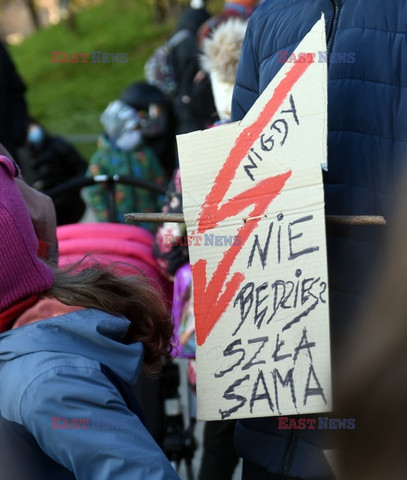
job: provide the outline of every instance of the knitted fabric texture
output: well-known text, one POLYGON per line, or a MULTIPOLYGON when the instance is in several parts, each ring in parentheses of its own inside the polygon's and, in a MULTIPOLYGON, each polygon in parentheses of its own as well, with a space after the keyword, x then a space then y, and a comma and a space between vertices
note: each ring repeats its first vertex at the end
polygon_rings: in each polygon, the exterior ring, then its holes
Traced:
POLYGON ((14 179, 18 173, 16 165, 9 158, 0 155, 0 263, 0 312, 28 296, 42 292, 53 286, 54 276, 52 269, 42 262, 37 255, 38 242, 30 216, 21 193, 14 179))

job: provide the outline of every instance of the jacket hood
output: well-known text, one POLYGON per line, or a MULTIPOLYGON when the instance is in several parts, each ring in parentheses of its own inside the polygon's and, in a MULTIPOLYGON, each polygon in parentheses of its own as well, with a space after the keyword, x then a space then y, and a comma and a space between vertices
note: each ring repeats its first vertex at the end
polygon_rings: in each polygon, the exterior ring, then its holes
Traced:
POLYGON ((43 352, 71 354, 87 358, 107 366, 119 377, 132 386, 136 381, 142 364, 144 351, 143 345, 139 342, 128 345, 121 343, 128 329, 130 322, 123 317, 117 317, 95 309, 84 309, 33 323, 4 333, 0 335, 0 367, 3 362, 7 362, 22 356, 43 352))
POLYGON ((234 85, 236 76, 237 66, 239 59, 243 41, 247 26, 247 20, 236 17, 228 19, 217 27, 212 36, 204 39, 202 46, 201 65, 204 70, 210 74, 215 73, 218 78, 222 81, 234 85))
POLYGON ((231 107, 233 91, 238 63, 248 21, 237 17, 232 17, 219 25, 214 31, 213 35, 204 39, 202 45, 201 66, 210 76, 215 103, 218 114, 221 120, 230 120, 231 116, 231 107))

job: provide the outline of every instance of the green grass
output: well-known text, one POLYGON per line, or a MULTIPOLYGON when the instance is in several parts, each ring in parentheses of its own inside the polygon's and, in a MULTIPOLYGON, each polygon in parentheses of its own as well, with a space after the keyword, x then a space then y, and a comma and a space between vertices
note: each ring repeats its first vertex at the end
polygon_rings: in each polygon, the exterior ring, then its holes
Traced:
MULTIPOLYGON (((27 97, 30 113, 39 119, 51 132, 65 135, 100 132, 99 116, 109 101, 115 98, 129 83, 143 79, 143 67, 145 61, 156 46, 163 42, 172 30, 172 25, 158 25, 154 23, 151 10, 146 0, 127 1, 105 0, 102 4, 81 12, 77 16, 78 33, 72 33, 64 23, 39 31, 19 45, 11 48, 11 53, 19 72, 28 86, 27 97), (128 63, 52 63, 52 51, 71 52, 88 52, 97 51, 113 53, 128 52, 128 63)), ((94 150, 94 145, 81 145, 81 150, 86 152, 86 156, 94 150)))
MULTIPOLYGON (((28 87, 27 97, 30 113, 41 121, 50 132, 64 135, 91 134, 99 133, 101 129, 99 118, 101 113, 110 101, 117 97, 128 84, 144 79, 144 63, 154 49, 170 35, 175 25, 174 21, 161 25, 154 22, 152 9, 147 0, 104 0, 101 4, 80 12, 77 16, 77 33, 71 32, 64 23, 41 30, 28 38, 20 45, 11 47, 11 53, 18 70, 28 87), (52 50, 70 53, 99 51, 110 53, 128 52, 128 63, 52 63, 52 50)), ((85 144, 81 143, 76 145, 87 160, 95 149, 95 142, 85 144)), ((220 10, 223 4, 222 0, 210 0, 209 9, 213 14, 220 10)))

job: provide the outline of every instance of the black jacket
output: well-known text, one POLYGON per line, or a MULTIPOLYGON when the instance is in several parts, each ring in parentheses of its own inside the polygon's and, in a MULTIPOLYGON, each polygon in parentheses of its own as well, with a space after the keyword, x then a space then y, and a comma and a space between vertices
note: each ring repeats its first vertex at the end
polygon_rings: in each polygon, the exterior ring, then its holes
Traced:
MULTIPOLYGON (((42 192, 46 192, 76 177, 84 176, 88 165, 72 145, 65 141, 62 137, 47 135, 39 148, 31 147, 29 150, 30 156, 25 159, 21 158, 21 165, 23 176, 26 182, 34 188, 42 192)), ((85 210, 85 204, 80 196, 79 191, 70 191, 66 193, 56 196, 52 198, 55 206, 57 218, 57 224, 60 225, 71 223, 75 223, 80 220, 85 210)))
POLYGON ((199 60, 199 52, 197 42, 197 33, 199 28, 209 17, 208 12, 204 9, 187 8, 181 16, 177 26, 177 31, 183 30, 187 30, 188 34, 179 44, 174 47, 172 59, 177 86, 177 90, 172 99, 173 107, 176 120, 176 134, 186 133, 206 128, 212 122, 211 117, 215 114, 216 110, 214 103, 209 76, 205 76, 203 80, 199 82, 194 82, 195 76, 200 69, 199 60))
POLYGON ((27 113, 27 108, 24 95, 26 90, 26 86, 17 71, 9 54, 4 45, 0 41, 0 141, 14 157, 16 154, 16 148, 23 145, 26 139, 27 113))

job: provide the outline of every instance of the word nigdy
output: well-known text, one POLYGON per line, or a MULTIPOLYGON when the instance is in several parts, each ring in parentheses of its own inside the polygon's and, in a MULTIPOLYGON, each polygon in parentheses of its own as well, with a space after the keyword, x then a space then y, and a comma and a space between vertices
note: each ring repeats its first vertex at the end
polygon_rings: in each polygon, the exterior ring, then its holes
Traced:
POLYGON ((128 63, 128 52, 116 53, 109 53, 98 51, 92 51, 91 53, 85 52, 74 52, 70 54, 65 52, 57 51, 52 51, 52 63, 89 63, 89 58, 91 56, 90 63, 128 63))
POLYGON ((281 118, 277 118, 270 126, 267 133, 262 133, 260 137, 260 145, 255 147, 250 147, 250 152, 245 158, 251 163, 243 165, 244 171, 253 182, 255 181, 253 170, 258 168, 259 162, 263 162, 276 145, 283 147, 288 136, 289 130, 289 122, 291 115, 287 115, 283 116, 283 114, 292 114, 292 118, 297 126, 300 124, 293 96, 289 95, 290 109, 282 110, 280 112, 281 118))
MULTIPOLYGON (((326 51, 318 51, 318 63, 347 63, 351 64, 355 63, 355 52, 336 52, 330 53, 326 51)), ((288 51, 278 51, 278 63, 293 63, 297 62, 302 63, 313 63, 316 57, 316 53, 314 52, 304 53, 304 52, 296 54, 288 51)))
POLYGON ((200 235, 190 235, 183 237, 172 234, 164 234, 164 245, 179 246, 201 246, 202 239, 204 242, 203 246, 241 246, 241 240, 240 236, 226 236, 210 234, 200 235))
POLYGON ((327 430, 340 429, 347 429, 351 430, 355 429, 355 418, 342 419, 325 417, 311 418, 297 418, 279 417, 278 420, 279 422, 278 429, 323 429, 327 430))

